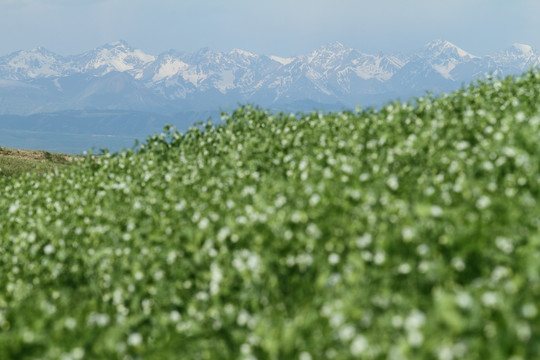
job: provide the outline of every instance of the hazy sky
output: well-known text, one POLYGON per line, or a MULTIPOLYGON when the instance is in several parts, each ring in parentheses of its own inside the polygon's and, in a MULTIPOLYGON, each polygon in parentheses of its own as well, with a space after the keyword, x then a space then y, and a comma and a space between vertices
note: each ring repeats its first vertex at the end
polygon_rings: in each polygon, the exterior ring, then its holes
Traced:
POLYGON ((288 56, 307 53, 324 44, 334 41, 368 52, 405 52, 418 49, 427 42, 437 39, 447 40, 479 56, 507 47, 516 41, 540 48, 540 0, 146 0, 0 0, 0 56, 13 51, 41 46, 63 55, 73 55, 121 39, 154 55, 170 49, 193 51, 206 46, 218 50, 229 50, 237 48, 268 55, 288 56))

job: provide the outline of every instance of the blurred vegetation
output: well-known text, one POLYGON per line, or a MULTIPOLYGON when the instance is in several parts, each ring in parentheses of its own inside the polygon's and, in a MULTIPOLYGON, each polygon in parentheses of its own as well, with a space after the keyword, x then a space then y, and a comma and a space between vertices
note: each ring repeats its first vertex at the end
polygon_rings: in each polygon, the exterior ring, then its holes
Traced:
POLYGON ((252 107, 242 107, 224 117, 224 125, 203 124, 182 134, 170 128, 148 139, 141 149, 77 160, 74 166, 40 176, 30 173, 0 181, 0 348, 1 359, 303 359, 540 359, 538 300, 540 296, 540 74, 532 70, 522 76, 479 82, 453 93, 434 98, 428 96, 375 109, 342 113, 274 114, 252 107))

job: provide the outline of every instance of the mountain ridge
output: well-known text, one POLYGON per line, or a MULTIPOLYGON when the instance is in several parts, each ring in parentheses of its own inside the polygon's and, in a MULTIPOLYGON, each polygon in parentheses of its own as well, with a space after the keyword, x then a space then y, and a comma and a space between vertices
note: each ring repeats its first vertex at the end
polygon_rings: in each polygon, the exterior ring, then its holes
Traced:
POLYGON ((420 50, 407 55, 369 54, 336 42, 325 44, 308 54, 287 58, 257 54, 239 49, 221 52, 206 48, 190 53, 173 50, 154 55, 132 47, 126 41, 116 41, 76 55, 62 56, 41 47, 19 51, 0 57, 0 113, 29 114, 44 111, 93 108, 167 112, 211 110, 240 103, 256 103, 262 106, 278 106, 308 101, 353 107, 357 104, 370 105, 397 98, 405 99, 428 91, 435 92, 450 91, 477 78, 491 74, 498 76, 518 73, 540 64, 538 52, 530 46, 517 43, 492 55, 476 56, 445 40, 436 40, 427 44, 420 50))

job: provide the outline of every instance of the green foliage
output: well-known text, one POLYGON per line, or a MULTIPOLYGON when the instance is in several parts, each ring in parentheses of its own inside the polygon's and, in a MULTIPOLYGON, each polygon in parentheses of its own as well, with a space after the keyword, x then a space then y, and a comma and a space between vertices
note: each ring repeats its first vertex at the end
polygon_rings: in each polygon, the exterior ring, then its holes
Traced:
POLYGON ((39 177, 31 174, 0 181, 0 349, 1 359, 242 359, 540 359, 540 323, 537 303, 540 296, 540 142, 540 73, 531 71, 521 77, 481 82, 440 98, 420 98, 411 103, 393 103, 377 111, 275 115, 253 107, 241 107, 228 116, 223 126, 206 124, 182 134, 170 129, 148 139, 139 152, 131 151, 81 159, 77 165, 39 177))

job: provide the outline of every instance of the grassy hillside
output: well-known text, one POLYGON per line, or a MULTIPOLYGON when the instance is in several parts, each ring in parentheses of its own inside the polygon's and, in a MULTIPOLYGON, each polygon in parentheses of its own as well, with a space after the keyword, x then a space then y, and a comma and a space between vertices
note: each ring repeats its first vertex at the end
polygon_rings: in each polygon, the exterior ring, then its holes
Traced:
POLYGON ((0 180, 0 350, 1 359, 327 359, 540 359, 540 327, 538 303, 540 296, 540 73, 530 72, 521 77, 484 82, 438 98, 420 98, 408 104, 394 103, 381 109, 352 113, 272 114, 246 106, 231 113, 225 125, 193 129, 184 134, 169 130, 148 139, 139 154, 132 151, 84 160, 60 172, 0 180))
POLYGON ((19 150, 0 147, 0 176, 5 177, 9 177, 27 172, 34 172, 40 174, 52 171, 56 168, 62 168, 67 166, 71 161, 71 157, 63 154, 52 153, 43 151, 19 150))

